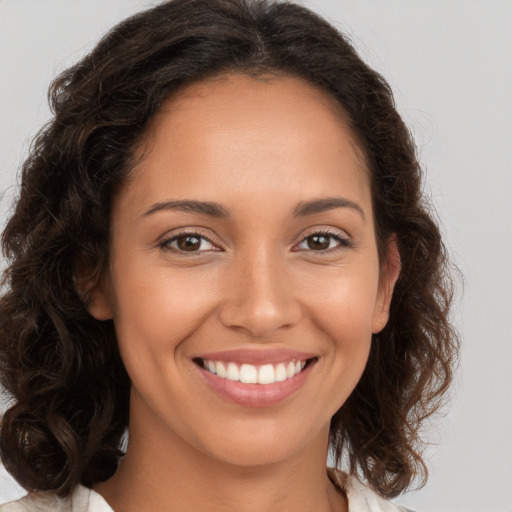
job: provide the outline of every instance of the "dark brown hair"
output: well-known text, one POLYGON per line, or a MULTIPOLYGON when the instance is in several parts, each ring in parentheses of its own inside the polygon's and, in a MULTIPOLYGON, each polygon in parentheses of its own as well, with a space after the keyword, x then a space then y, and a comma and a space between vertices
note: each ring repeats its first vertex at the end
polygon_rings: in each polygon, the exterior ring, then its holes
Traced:
POLYGON ((90 54, 58 77, 51 85, 50 101, 55 117, 40 131, 22 168, 19 199, 2 235, 3 250, 9 264, 3 278, 4 291, 0 301, 0 375, 11 402, 1 421, 0 453, 7 470, 28 490, 47 489, 66 496, 77 483, 91 484, 111 477, 122 454, 120 443, 128 423, 130 382, 119 355, 113 321, 97 322, 87 311, 87 300, 77 290, 74 279, 79 265, 91 269, 91 280, 101 275, 108 261, 109 213, 112 198, 132 170, 134 151, 150 121, 169 94, 183 85, 227 72, 249 73, 252 77, 270 73, 300 77, 326 93, 341 107, 364 153, 371 177, 377 241, 382 259, 388 239, 394 232, 403 266, 394 293, 388 326, 373 338, 368 364, 354 392, 331 420, 331 448, 338 464, 346 457, 352 473, 358 474, 383 496, 395 496, 410 486, 416 476, 426 477, 418 431, 422 421, 439 407, 450 382, 459 342, 449 320, 452 284, 439 230, 422 195, 422 177, 412 139, 395 108, 391 91, 385 80, 362 61, 344 36, 319 16, 301 6, 286 2, 237 0, 171 0, 124 21, 107 34, 90 54))

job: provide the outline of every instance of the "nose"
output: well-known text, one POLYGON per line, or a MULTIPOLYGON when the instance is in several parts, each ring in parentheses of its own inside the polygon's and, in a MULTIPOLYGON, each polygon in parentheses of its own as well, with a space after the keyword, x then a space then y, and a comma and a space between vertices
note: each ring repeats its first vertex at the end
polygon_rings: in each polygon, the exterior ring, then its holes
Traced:
POLYGON ((283 329, 289 329, 298 323, 302 315, 302 308, 297 296, 298 290, 286 269, 286 262, 282 262, 268 251, 256 254, 240 256, 229 272, 229 277, 225 283, 225 297, 219 309, 219 319, 224 326, 240 331, 250 338, 261 340, 270 339, 283 329))

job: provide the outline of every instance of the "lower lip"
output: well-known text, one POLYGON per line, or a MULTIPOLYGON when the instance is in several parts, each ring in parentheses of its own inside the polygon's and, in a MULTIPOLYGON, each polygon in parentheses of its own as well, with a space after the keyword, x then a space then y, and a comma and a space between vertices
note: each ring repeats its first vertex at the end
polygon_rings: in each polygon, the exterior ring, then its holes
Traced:
POLYGON ((311 369, 314 365, 312 360, 300 373, 291 378, 270 384, 247 384, 222 378, 195 364, 194 364, 206 383, 218 393, 225 398, 237 404, 249 407, 267 407, 278 404, 298 391, 304 384, 308 376, 311 369))

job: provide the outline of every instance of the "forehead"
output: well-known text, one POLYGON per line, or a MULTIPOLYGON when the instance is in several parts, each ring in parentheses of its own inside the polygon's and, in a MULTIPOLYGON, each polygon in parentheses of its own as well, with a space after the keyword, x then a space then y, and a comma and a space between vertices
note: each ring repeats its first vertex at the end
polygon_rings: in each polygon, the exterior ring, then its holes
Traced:
POLYGON ((369 194, 369 180, 363 156, 342 111, 329 96, 301 79, 285 76, 264 76, 257 79, 244 75, 236 74, 221 76, 186 86, 171 96, 153 119, 141 145, 141 156, 134 175, 139 197, 144 194, 155 197, 164 193, 174 195, 184 194, 207 200, 209 192, 229 198, 242 197, 244 193, 256 197, 258 193, 300 200, 302 195, 317 196, 332 195, 332 188, 337 185, 342 189, 349 187, 360 198, 369 194))

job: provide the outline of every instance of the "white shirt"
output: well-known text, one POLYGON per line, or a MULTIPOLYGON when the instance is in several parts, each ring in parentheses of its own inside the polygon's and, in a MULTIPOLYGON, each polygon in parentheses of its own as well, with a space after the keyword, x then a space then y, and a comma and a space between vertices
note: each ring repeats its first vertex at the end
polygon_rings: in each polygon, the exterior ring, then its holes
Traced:
MULTIPOLYGON (((8 503, 0 506, 0 512, 114 512, 101 495, 92 490, 79 484, 70 496, 63 498, 58 497, 48 492, 32 493, 19 500, 8 503)), ((340 472, 329 470, 329 474, 342 490, 343 489, 347 496, 349 512, 407 512, 406 510, 380 497, 368 487, 364 485, 355 478, 348 477, 340 472)))

